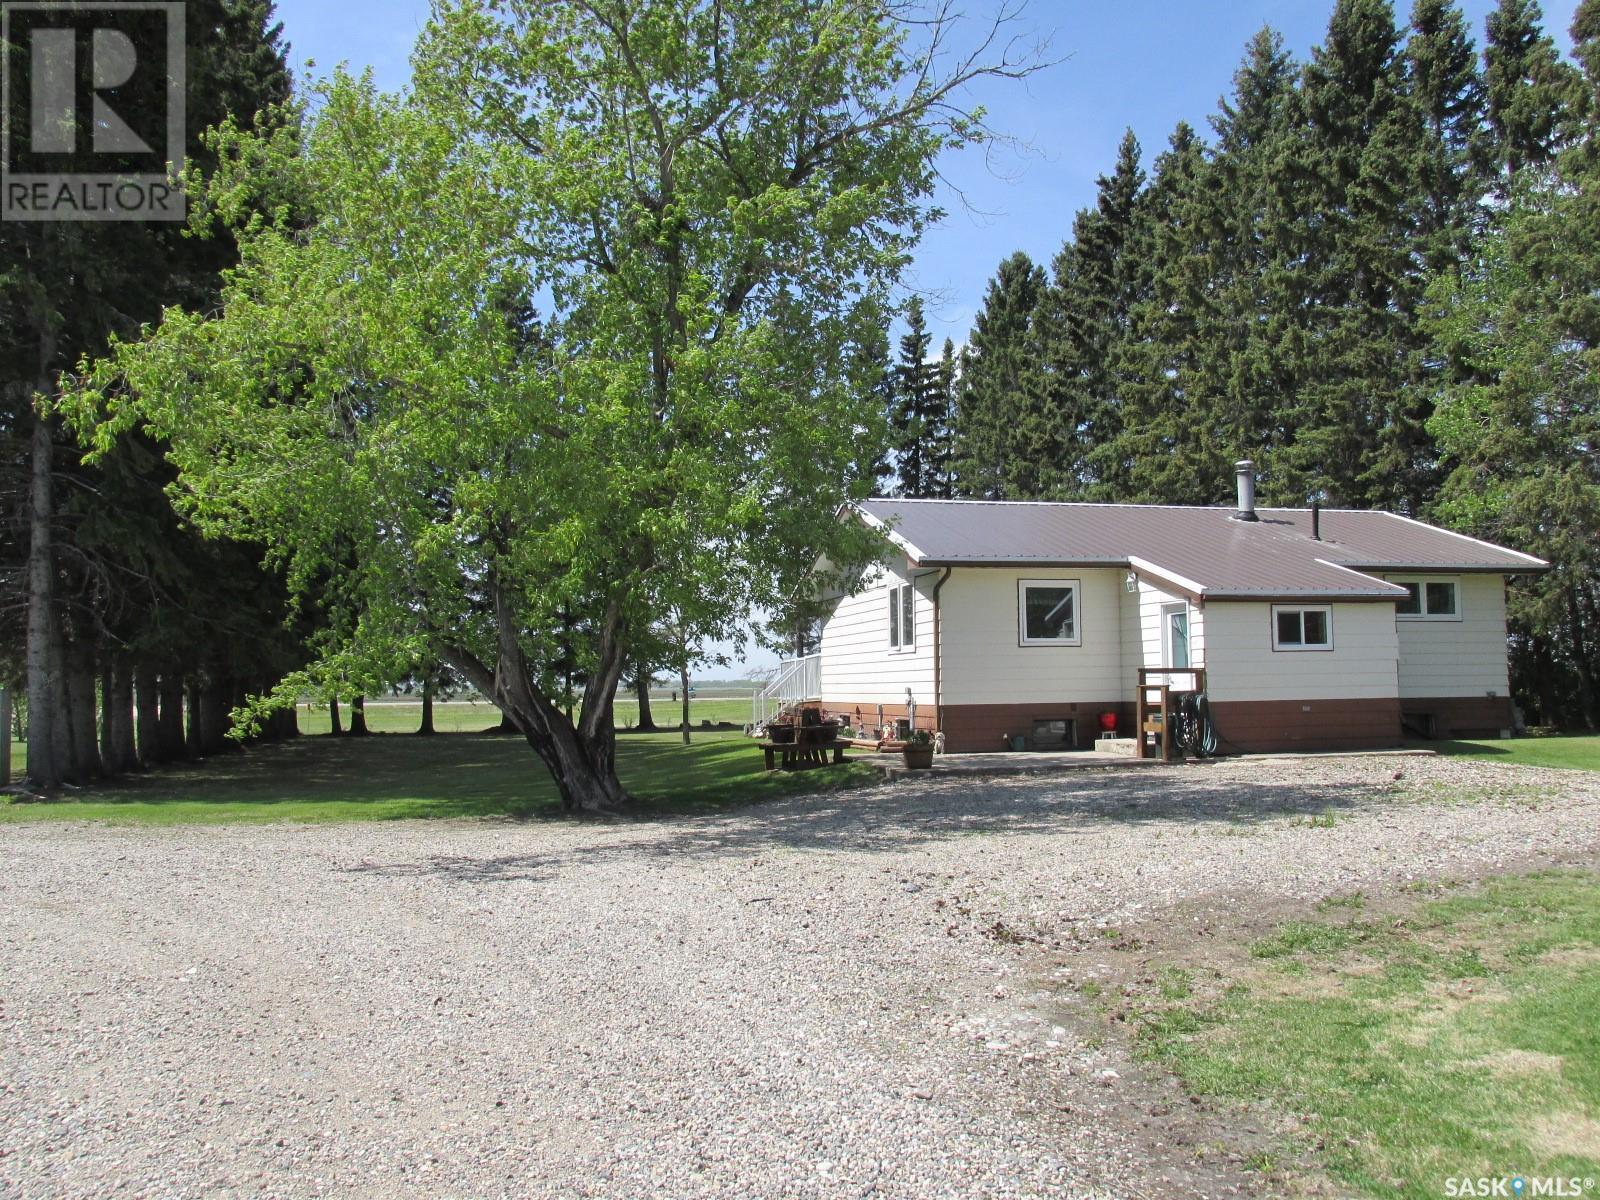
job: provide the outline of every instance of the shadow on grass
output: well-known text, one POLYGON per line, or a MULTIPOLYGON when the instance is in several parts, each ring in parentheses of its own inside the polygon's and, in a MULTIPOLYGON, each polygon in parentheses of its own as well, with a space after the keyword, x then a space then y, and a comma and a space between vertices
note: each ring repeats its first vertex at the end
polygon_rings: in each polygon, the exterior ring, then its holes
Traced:
MULTIPOLYGON (((309 737, 222 754, 198 762, 173 765, 96 787, 73 790, 50 802, 0 804, 0 821, 47 819, 93 819, 152 824, 239 821, 327 821, 494 817, 530 819, 560 816, 558 797, 543 765, 522 738, 486 734, 442 734, 426 738, 395 734, 376 734, 361 738, 309 737)), ((686 748, 677 734, 635 735, 618 741, 619 774, 640 801, 640 816, 704 813, 801 792, 835 790, 877 780, 876 774, 861 764, 768 776, 758 750, 739 733, 701 734, 686 748)))

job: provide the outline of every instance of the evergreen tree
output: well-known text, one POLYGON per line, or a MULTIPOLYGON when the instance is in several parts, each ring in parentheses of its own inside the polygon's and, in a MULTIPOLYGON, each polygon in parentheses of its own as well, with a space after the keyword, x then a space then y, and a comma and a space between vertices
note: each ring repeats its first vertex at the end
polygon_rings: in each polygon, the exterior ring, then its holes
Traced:
POLYGON ((955 495, 952 464, 953 456, 955 401, 959 371, 959 366, 953 341, 947 337, 944 342, 938 366, 937 381, 937 427, 932 442, 932 454, 930 460, 930 495, 936 498, 951 498, 955 495))
POLYGON ((1524 167, 1549 163, 1559 147, 1563 111, 1577 83, 1573 70, 1561 60, 1553 40, 1542 29, 1543 14, 1536 0, 1502 0, 1487 21, 1487 38, 1484 56, 1488 154, 1504 185, 1524 167))
POLYGON ((1285 419, 1285 399, 1294 392, 1294 305, 1281 302, 1294 265, 1295 239, 1279 182, 1288 151, 1297 69, 1276 33, 1265 27, 1253 37, 1235 77, 1232 97, 1223 99, 1211 124, 1218 140, 1206 179, 1200 184, 1190 224, 1204 241, 1204 255, 1186 266, 1182 304, 1195 321, 1194 377, 1184 390, 1195 426, 1190 435, 1194 465, 1182 490, 1169 490, 1160 498, 1174 502, 1225 502, 1233 493, 1231 463, 1244 456, 1256 460, 1268 482, 1276 473, 1276 460, 1293 433, 1285 419))
POLYGON ((1078 213, 1071 238, 1054 259, 1051 282, 1041 298, 1035 324, 1038 353, 1037 371, 1027 376, 1012 440, 1012 495, 1061 499, 1114 498, 1125 486, 1122 465, 1111 453, 1120 427, 1119 383, 1114 366, 1116 344, 1126 335, 1135 271, 1127 246, 1133 230, 1137 200, 1144 182, 1139 143, 1130 130, 1124 134, 1112 174, 1098 178, 1096 206, 1078 213))
POLYGON ((907 329, 899 343, 899 357, 894 368, 890 420, 894 445, 897 494, 909 498, 937 497, 946 493, 949 431, 949 395, 940 364, 929 357, 931 343, 921 299, 913 296, 907 308, 907 329))
POLYGON ((1122 417, 1114 444, 1105 453, 1123 465, 1124 489, 1118 498, 1126 501, 1194 503, 1210 498, 1224 469, 1215 463, 1217 393, 1204 393, 1200 360, 1199 330, 1207 288, 1203 270, 1211 260, 1211 199, 1206 192, 1216 174, 1208 167, 1199 138, 1190 126, 1181 123, 1171 136, 1168 149, 1156 159, 1151 185, 1141 198, 1129 250, 1135 269, 1135 298, 1129 315, 1128 334, 1115 348, 1115 373, 1121 380, 1122 417))
POLYGON ((984 302, 962 354, 957 380, 951 456, 954 494, 969 498, 996 499, 1013 497, 1010 457, 1026 374, 1031 370, 1034 348, 1031 341, 1032 324, 1046 283, 1044 271, 1020 250, 1001 262, 996 275, 987 286, 984 302))
POLYGON ((1410 102, 1393 12, 1386 0, 1339 0, 1324 43, 1314 51, 1296 99, 1295 124, 1284 182, 1296 265, 1277 300, 1292 317, 1285 347, 1296 373, 1287 409, 1292 432, 1265 490, 1274 499, 1298 504, 1320 494, 1334 504, 1419 510, 1429 491, 1429 454, 1416 408, 1418 395, 1409 383, 1421 342, 1414 318, 1424 284, 1420 260, 1413 253, 1412 232, 1420 222, 1425 134, 1418 106, 1410 102))
POLYGON ((1454 269, 1462 259, 1472 233, 1484 185, 1485 157, 1482 132, 1485 113, 1485 92, 1477 57, 1463 14, 1448 0, 1415 0, 1405 51, 1409 96, 1419 111, 1424 137, 1420 162, 1423 194, 1422 223, 1416 231, 1429 272, 1454 269))
MULTIPOLYGON (((147 483, 115 458, 140 451, 117 449, 103 467, 87 468, 54 420, 36 417, 33 395, 55 396, 58 378, 84 355, 99 353, 112 333, 132 334, 168 304, 200 305, 216 294, 218 271, 234 258, 230 240, 190 238, 182 225, 167 223, 5 223, 0 228, 0 361, 0 436, 7 440, 7 458, 21 469, 7 475, 7 507, 30 514, 24 536, 8 543, 0 570, 23 581, 28 611, 25 635, 30 705, 30 778, 42 788, 123 768, 131 757, 122 712, 133 688, 127 628, 157 623, 138 614, 138 585, 150 582, 132 564, 162 547, 131 545, 136 537, 154 532, 138 520, 143 513, 167 510, 159 483, 147 483), (97 746, 95 680, 102 667, 112 698, 106 704, 109 728, 97 746)), ((269 0, 196 0, 186 6, 187 127, 199 131, 232 117, 243 124, 289 99, 290 79, 269 0)), ((166 665, 164 745, 181 744, 183 689, 181 669, 166 665)), ((212 162, 203 144, 188 149, 203 169, 212 162)), ((195 613, 202 631, 218 632, 205 613, 195 613)), ((21 55, 25 48, 10 44, 2 52, 21 55)))

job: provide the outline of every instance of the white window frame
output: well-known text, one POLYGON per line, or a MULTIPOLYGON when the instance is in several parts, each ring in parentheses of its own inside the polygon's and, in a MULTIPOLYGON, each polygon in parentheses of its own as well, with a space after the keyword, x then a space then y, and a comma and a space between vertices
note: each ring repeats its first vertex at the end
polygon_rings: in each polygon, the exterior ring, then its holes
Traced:
POLYGON ((1270 628, 1272 649, 1276 652, 1324 652, 1334 650, 1334 632, 1331 605, 1309 604, 1275 604, 1270 606, 1270 628), (1314 611, 1324 614, 1327 638, 1325 643, 1309 644, 1303 643, 1281 643, 1279 636, 1279 615, 1285 613, 1300 614, 1302 639, 1304 635, 1304 613, 1314 611))
POLYGON ((1083 622, 1081 581, 1077 579, 1026 578, 1017 580, 1017 625, 1019 646, 1056 647, 1077 647, 1082 645, 1083 622), (1073 610, 1072 623, 1073 636, 1069 638, 1030 638, 1027 634, 1027 616, 1026 601, 1028 588, 1071 589, 1073 610))
POLYGON ((1419 612, 1413 613, 1400 612, 1398 598, 1396 604, 1396 621, 1439 621, 1458 622, 1462 620, 1462 589, 1459 577, 1417 576, 1391 578, 1389 582, 1402 586, 1415 586, 1418 591, 1419 612), (1452 588, 1454 599, 1454 612, 1432 612, 1428 607, 1427 589, 1429 584, 1447 584, 1452 588))
POLYGON ((891 582, 888 586, 887 596, 890 606, 888 625, 888 648, 892 653, 916 652, 916 590, 914 584, 891 582), (910 618, 909 624, 905 619, 908 614, 910 618), (910 610, 907 614, 908 603, 910 610))

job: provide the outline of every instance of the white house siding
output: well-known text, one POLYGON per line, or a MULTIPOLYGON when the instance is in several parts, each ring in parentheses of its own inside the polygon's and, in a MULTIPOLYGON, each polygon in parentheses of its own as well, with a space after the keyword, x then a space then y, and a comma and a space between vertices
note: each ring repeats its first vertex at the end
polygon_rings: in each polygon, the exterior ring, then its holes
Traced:
POLYGON ((1214 701, 1270 701, 1395 698, 1398 694, 1397 663, 1398 649, 1393 606, 1385 602, 1331 604, 1333 650, 1321 651, 1274 651, 1271 603, 1213 601, 1205 606, 1206 655, 1209 694, 1214 701))
POLYGON ((918 705, 931 708, 933 701, 933 629, 931 591, 939 572, 910 572, 902 558, 870 568, 853 595, 841 599, 823 627, 821 641, 821 692, 825 704, 836 707, 883 704, 899 712, 909 687, 918 705), (915 615, 916 644, 913 650, 896 650, 889 647, 887 588, 909 580, 916 586, 915 615))
MULTIPOLYGON (((1125 653, 1125 688, 1131 696, 1137 685, 1137 668, 1158 668, 1166 665, 1163 609, 1171 605, 1186 604, 1189 612, 1190 664, 1194 667, 1205 667, 1205 613, 1203 609, 1187 601, 1185 597, 1164 591, 1141 579, 1135 594, 1124 593, 1122 603, 1125 653)), ((1189 677, 1181 675, 1172 681, 1175 687, 1189 687, 1189 677)))
POLYGON ((1123 571, 1102 568, 1062 569, 956 568, 940 592, 943 705, 1008 705, 1050 702, 1099 704, 1129 695, 1124 668, 1123 571), (1020 646, 1018 622, 1018 586, 1021 579, 1074 579, 1080 582, 1077 619, 1081 644, 1074 646, 1020 646))
POLYGON ((1454 580, 1458 585, 1459 620, 1396 618, 1399 658, 1399 693, 1402 698, 1433 697, 1485 697, 1491 692, 1500 697, 1509 696, 1504 576, 1496 575, 1427 576, 1412 574, 1392 578, 1454 580))

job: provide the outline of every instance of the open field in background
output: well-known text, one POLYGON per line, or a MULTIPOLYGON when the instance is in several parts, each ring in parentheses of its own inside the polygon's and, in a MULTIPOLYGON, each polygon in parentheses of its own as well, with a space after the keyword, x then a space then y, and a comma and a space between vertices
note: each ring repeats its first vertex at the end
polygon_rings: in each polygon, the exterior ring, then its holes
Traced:
MULTIPOLYGON (((482 816, 541 817, 559 812, 555 790, 543 765, 521 737, 447 734, 429 738, 378 733, 365 739, 302 738, 127 777, 104 787, 70 790, 62 800, 46 803, 0 802, 0 822, 89 819, 142 824, 253 822, 324 822, 482 816)), ((687 748, 678 733, 632 735, 618 740, 620 778, 655 812, 699 811, 746 804, 782 795, 854 786, 882 778, 873 768, 849 764, 802 772, 768 774, 757 746, 737 731, 696 733, 687 748)))
MULTIPOLYGON (((435 728, 441 732, 478 732, 498 726, 501 713, 486 701, 455 700, 435 702, 435 728)), ((367 725, 373 732, 414 732, 420 723, 421 702, 409 698, 401 700, 369 699, 366 705, 367 725)), ((701 721, 728 722, 742 726, 750 720, 750 696, 696 694, 690 701, 691 724, 698 726, 701 721)), ((303 703, 297 706, 299 727, 304 734, 320 735, 329 733, 328 707, 320 703, 309 707, 303 703)), ((660 699, 652 698, 652 718, 659 727, 676 729, 681 718, 681 701, 674 703, 665 695, 660 699)), ((638 706, 633 697, 615 701, 614 719, 618 729, 626 729, 638 723, 638 706)), ((350 710, 347 701, 340 705, 341 722, 348 729, 350 710)))
MULTIPOLYGON (((1429 883, 1384 899, 1356 893, 1324 901, 1309 919, 1289 920, 1265 937, 1234 946, 1225 935, 1207 944, 1204 966, 1187 965, 1181 950, 1156 968, 1144 963, 1123 1017, 1141 1053, 1173 1069, 1196 1094, 1273 1107, 1296 1118, 1285 1150, 1291 1159, 1303 1155, 1355 1193, 1431 1200, 1444 1194, 1449 1178, 1593 1178, 1600 1174, 1600 1039, 1600 875, 1586 870, 1489 879, 1478 888, 1429 883)), ((1265 1149, 1255 1165, 1270 1174, 1294 1168, 1265 1149)), ((1299 1194, 1291 1178, 1279 1177, 1288 1192, 1299 1194)))

